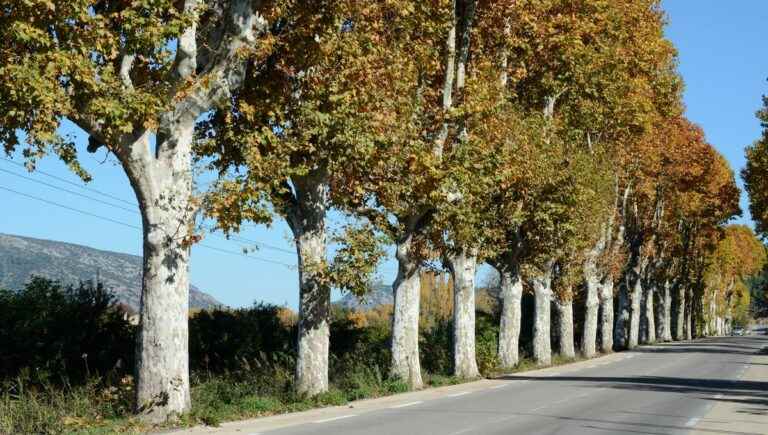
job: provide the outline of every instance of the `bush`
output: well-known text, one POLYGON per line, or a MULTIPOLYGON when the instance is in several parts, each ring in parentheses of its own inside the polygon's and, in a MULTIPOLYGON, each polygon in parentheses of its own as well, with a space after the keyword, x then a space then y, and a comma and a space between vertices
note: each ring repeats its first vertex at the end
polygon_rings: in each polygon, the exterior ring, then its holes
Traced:
POLYGON ((211 311, 202 311, 192 316, 189 322, 189 336, 190 370, 211 373, 223 373, 241 370, 251 364, 258 364, 265 359, 265 355, 278 353, 289 355, 295 354, 292 344, 295 340, 295 329, 284 324, 280 319, 281 307, 265 304, 256 304, 250 308, 231 310, 218 309, 211 311))
POLYGON ((476 338, 476 355, 478 367, 481 374, 485 376, 489 375, 495 371, 499 365, 498 352, 499 330, 499 319, 495 316, 480 312, 476 313, 476 326, 475 330, 476 338))
POLYGON ((419 344, 422 370, 434 374, 447 376, 451 374, 453 369, 452 342, 453 342, 452 333, 453 320, 444 320, 436 322, 432 329, 420 331, 420 342, 419 344))
POLYGON ((2 322, 0 335, 0 379, 15 379, 25 368, 27 380, 42 383, 84 383, 92 376, 110 376, 117 380, 132 369, 135 329, 124 320, 121 313, 114 307, 114 299, 101 285, 83 284, 65 287, 58 282, 35 277, 20 292, 0 291, 0 318, 2 322))

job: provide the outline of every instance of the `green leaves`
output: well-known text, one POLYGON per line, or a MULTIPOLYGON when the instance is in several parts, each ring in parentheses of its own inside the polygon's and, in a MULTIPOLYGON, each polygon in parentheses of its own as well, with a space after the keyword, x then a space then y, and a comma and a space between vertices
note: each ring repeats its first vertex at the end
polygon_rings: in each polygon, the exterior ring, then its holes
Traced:
POLYGON ((747 163, 741 174, 745 183, 745 187, 750 199, 750 209, 751 215, 756 224, 756 230, 759 235, 764 238, 768 235, 768 98, 764 97, 763 100, 764 107, 756 113, 763 127, 763 133, 760 139, 746 149, 746 155, 747 163))

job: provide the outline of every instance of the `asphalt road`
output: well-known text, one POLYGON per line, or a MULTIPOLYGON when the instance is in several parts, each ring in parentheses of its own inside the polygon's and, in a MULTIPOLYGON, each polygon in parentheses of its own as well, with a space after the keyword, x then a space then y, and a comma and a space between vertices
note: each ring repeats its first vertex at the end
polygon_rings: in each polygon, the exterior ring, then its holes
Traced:
MULTIPOLYGON (((456 393, 428 400, 399 403, 382 409, 358 410, 351 408, 340 415, 261 433, 280 435, 364 434, 369 435, 437 434, 444 435, 479 434, 687 434, 722 395, 739 392, 768 407, 768 382, 740 381, 740 377, 756 353, 768 344, 768 336, 754 336, 714 338, 694 342, 647 347, 592 363, 580 364, 578 368, 557 368, 535 375, 510 376, 488 388, 456 393)), ((740 435, 754 432, 738 432, 738 424, 734 422, 734 430, 709 432, 740 435)))

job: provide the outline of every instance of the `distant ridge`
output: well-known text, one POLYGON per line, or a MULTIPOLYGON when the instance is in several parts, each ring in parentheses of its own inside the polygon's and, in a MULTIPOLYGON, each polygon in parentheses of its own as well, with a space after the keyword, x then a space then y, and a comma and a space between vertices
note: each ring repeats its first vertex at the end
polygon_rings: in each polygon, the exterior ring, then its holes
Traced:
POLYGON ((384 305, 391 305, 394 301, 392 286, 382 283, 372 284, 369 293, 360 298, 350 293, 346 293, 339 300, 335 302, 337 305, 347 309, 362 311, 369 310, 384 305))
MULTIPOLYGON (((97 277, 115 296, 118 301, 138 310, 141 285, 142 267, 142 258, 138 256, 96 249, 80 245, 62 242, 0 233, 0 288, 15 290, 22 288, 32 275, 58 280, 65 284, 75 284, 93 280, 97 277)), ((222 305, 219 301, 192 285, 190 289, 190 308, 207 309, 222 305)))

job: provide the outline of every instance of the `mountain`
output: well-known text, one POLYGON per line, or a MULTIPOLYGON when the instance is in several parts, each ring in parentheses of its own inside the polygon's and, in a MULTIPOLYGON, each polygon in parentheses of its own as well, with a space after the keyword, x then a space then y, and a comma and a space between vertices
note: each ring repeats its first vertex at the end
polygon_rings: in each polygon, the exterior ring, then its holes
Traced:
MULTIPOLYGON (((97 278, 113 293, 118 301, 138 310, 142 272, 142 257, 97 249, 69 243, 4 234, 0 233, 0 288, 15 290, 22 288, 32 275, 58 280, 65 284, 77 284, 82 281, 88 281, 97 278)), ((190 308, 204 309, 222 305, 219 301, 192 285, 190 289, 190 308)))
POLYGON ((392 287, 393 286, 381 283, 372 285, 370 290, 362 299, 350 293, 345 293, 336 303, 337 305, 347 309, 358 310, 363 311, 371 309, 381 305, 393 304, 394 301, 392 287))

